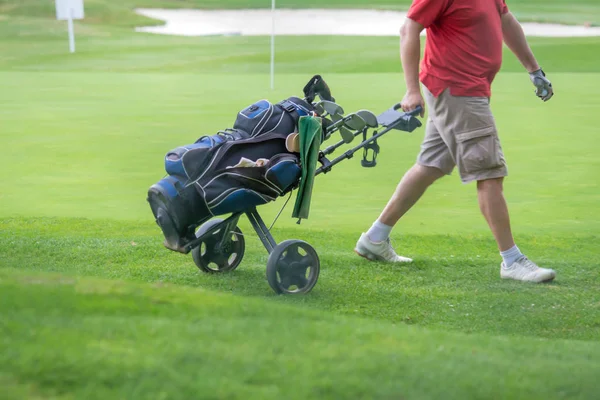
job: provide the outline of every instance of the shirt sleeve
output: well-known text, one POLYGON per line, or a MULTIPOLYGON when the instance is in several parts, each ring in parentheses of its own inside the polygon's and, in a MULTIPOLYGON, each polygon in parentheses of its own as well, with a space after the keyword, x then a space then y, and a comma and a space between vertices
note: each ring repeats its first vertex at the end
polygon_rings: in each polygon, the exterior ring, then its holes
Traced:
POLYGON ((501 15, 507 14, 509 10, 507 4, 506 5, 506 0, 498 0, 499 4, 500 11, 501 15))
MULTIPOLYGON (((447 8, 448 0, 414 0, 408 12, 407 17, 419 23, 427 28, 437 21, 440 16, 442 16, 447 8)), ((499 0, 503 2, 505 0, 499 0)))

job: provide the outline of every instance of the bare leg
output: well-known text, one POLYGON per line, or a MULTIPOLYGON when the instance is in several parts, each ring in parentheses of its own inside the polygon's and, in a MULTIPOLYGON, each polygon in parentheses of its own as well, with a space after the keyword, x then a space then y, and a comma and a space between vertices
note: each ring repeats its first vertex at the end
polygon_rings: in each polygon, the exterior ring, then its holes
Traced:
POLYGON ((485 218, 496 240, 500 251, 506 251, 512 248, 515 244, 511 230, 509 212, 503 193, 503 177, 496 179, 480 181, 477 184, 478 198, 481 211, 485 218))
POLYGON ((420 198, 429 186, 445 174, 437 168, 423 166, 416 163, 404 176, 398 185, 396 190, 384 209, 378 220, 380 222, 389 226, 394 226, 398 221, 420 198))
POLYGON ((430 185, 445 174, 438 168, 427 167, 416 164, 406 173, 398 185, 394 193, 379 218, 368 231, 361 236, 355 248, 355 252, 362 256, 371 260, 381 260, 389 262, 412 262, 412 259, 400 256, 396 254, 389 241, 389 235, 392 228, 398 221, 419 199, 430 185))

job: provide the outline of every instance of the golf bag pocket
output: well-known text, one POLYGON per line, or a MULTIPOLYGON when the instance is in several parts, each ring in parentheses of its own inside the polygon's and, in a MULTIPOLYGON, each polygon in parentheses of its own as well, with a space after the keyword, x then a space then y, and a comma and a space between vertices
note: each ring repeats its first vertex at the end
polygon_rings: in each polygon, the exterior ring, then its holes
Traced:
POLYGON ((280 195, 284 194, 295 187, 301 175, 301 169, 299 160, 297 156, 289 154, 278 154, 272 158, 266 166, 265 177, 266 180, 275 186, 281 191, 280 195))
POLYGON ((273 199, 260 194, 250 189, 240 188, 231 191, 217 202, 213 204, 211 210, 214 215, 220 215, 238 212, 243 212, 253 207, 265 204, 273 200, 273 199))
POLYGON ((194 185, 187 185, 187 179, 180 176, 172 175, 164 178, 152 186, 148 191, 148 201, 157 223, 161 228, 167 242, 173 247, 177 247, 180 239, 189 236, 191 233, 189 227, 211 217, 208 207, 204 200, 194 185))
POLYGON ((456 134, 457 152, 457 161, 461 172, 468 173, 474 173, 485 170, 497 168, 502 166, 499 145, 495 131, 495 127, 492 126, 471 131, 456 134))
POLYGON ((174 175, 189 178, 189 176, 184 167, 183 162, 183 155, 194 148, 199 148, 203 146, 199 146, 195 147, 193 145, 185 146, 179 147, 167 153, 165 157, 165 171, 170 175, 174 175))
POLYGON ((246 132, 250 137, 254 137, 268 133, 273 132, 288 134, 292 133, 296 131, 299 118, 308 114, 314 109, 308 102, 296 97, 291 97, 276 104, 273 104, 266 100, 261 100, 250 105, 238 113, 233 129, 240 130, 246 132))
POLYGON ((212 158, 212 155, 215 151, 215 147, 206 146, 202 143, 179 147, 167 153, 165 157, 165 169, 168 174, 181 176, 190 180, 194 180, 198 172, 207 168, 212 158))
POLYGON ((276 154, 265 165, 252 167, 232 167, 216 172, 212 179, 203 185, 203 189, 208 207, 213 215, 219 215, 237 212, 243 212, 253 207, 265 204, 274 200, 294 187, 300 178, 301 170, 297 156, 289 154, 276 154))
POLYGON ((243 140, 249 138, 245 132, 230 129, 230 130, 221 131, 217 134, 209 136, 204 136, 198 139, 195 143, 179 147, 168 152, 165 157, 165 169, 168 174, 182 176, 194 180, 200 170, 206 168, 216 148, 229 141, 243 140))

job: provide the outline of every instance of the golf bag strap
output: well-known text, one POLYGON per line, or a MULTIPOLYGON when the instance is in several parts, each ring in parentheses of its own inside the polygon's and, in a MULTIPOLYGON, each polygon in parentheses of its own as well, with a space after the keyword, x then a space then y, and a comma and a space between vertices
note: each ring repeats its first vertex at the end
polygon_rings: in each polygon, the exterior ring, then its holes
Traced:
POLYGON ((228 129, 218 131, 218 134, 224 137, 228 140, 239 140, 248 139, 250 136, 245 132, 241 130, 237 129, 228 128, 228 129))
POLYGON ((225 141, 240 140, 246 139, 250 137, 247 133, 238 129, 233 129, 229 128, 224 130, 219 130, 216 134, 212 135, 205 135, 200 137, 195 143, 198 143, 207 138, 211 141, 211 148, 218 144, 215 139, 216 135, 220 137, 225 141))
POLYGON ((291 101, 286 99, 286 100, 281 101, 278 103, 277 104, 283 107, 286 112, 291 113, 296 112, 297 108, 296 104, 295 104, 291 101))
POLYGON ((202 136, 195 141, 195 143, 199 143, 203 141, 203 140, 208 138, 210 142, 210 146, 213 147, 216 145, 216 142, 212 136, 211 136, 206 135, 202 136))
POLYGON ((311 115, 314 111, 313 105, 305 100, 295 97, 291 97, 281 101, 276 104, 281 107, 287 112, 296 118, 299 116, 311 115))

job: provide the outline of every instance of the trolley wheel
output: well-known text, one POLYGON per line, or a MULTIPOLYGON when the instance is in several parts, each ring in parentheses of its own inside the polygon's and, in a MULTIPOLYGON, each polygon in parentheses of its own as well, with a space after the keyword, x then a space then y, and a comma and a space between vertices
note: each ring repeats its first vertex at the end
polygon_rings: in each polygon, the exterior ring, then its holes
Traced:
MULTIPOLYGON (((202 271, 208 273, 219 273, 230 272, 236 269, 241 262, 245 251, 245 241, 242 233, 238 226, 232 229, 223 224, 223 226, 202 240, 200 244, 192 250, 192 257, 197 267, 202 271)), ((202 225, 196 233, 196 237, 199 238, 204 235, 210 230, 224 221, 221 219, 214 219, 202 225)))
POLYGON ((298 240, 286 240, 277 245, 273 250, 269 256, 267 264, 267 277, 270 287, 278 294, 302 294, 310 292, 316 284, 319 276, 320 268, 320 262, 317 254, 314 248, 304 241, 298 240))

